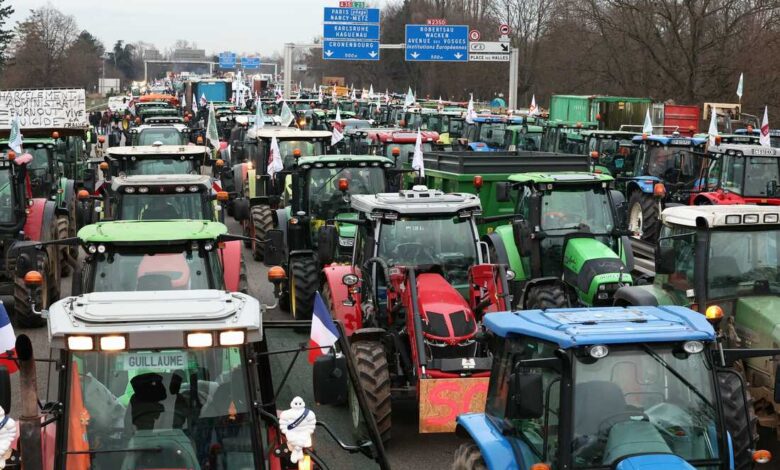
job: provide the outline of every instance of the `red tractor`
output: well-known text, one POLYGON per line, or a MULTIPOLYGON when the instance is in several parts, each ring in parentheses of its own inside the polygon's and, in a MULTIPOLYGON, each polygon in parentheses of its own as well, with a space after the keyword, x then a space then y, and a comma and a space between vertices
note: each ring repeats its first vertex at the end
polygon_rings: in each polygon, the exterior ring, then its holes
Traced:
MULTIPOLYGON (((457 414, 483 409, 492 359, 481 337, 481 318, 486 312, 503 311, 510 302, 506 280, 513 276, 504 266, 488 264, 487 254, 479 240, 476 219, 481 213, 479 197, 467 194, 447 194, 418 185, 412 190, 372 195, 356 195, 351 198, 351 208, 359 214, 357 219, 336 219, 335 223, 350 223, 358 225, 351 265, 329 265, 324 268, 323 296, 334 318, 345 326, 357 364, 359 378, 383 438, 388 440, 391 428, 391 397, 415 397, 419 403, 420 432, 452 432, 457 414)), ((338 236, 335 225, 326 225, 321 233, 319 251, 336 249, 338 236)))
MULTIPOLYGON (((399 130, 393 131, 381 130, 377 132, 369 132, 370 144, 374 150, 370 152, 377 155, 381 155, 394 160, 397 168, 402 168, 404 163, 411 164, 413 154, 417 136, 417 132, 409 130, 399 130)), ((432 131, 421 131, 421 139, 423 152, 430 152, 439 139, 439 133, 432 131)))

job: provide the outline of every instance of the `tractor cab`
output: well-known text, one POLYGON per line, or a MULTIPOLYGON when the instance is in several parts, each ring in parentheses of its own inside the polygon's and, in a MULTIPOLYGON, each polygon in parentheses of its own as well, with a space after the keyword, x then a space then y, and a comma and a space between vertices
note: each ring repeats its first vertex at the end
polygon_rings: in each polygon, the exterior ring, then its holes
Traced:
POLYGON ((374 127, 366 128, 354 128, 344 129, 344 147, 349 154, 358 155, 364 155, 372 153, 372 146, 373 136, 377 133, 395 132, 401 129, 396 127, 386 127, 378 128, 374 127))
MULTIPOLYGON (((383 470, 390 468, 376 426, 367 406, 367 395, 357 384, 357 366, 342 332, 332 348, 324 348, 316 360, 308 361, 306 348, 292 345, 308 344, 309 327, 265 320, 267 307, 246 294, 203 289, 186 291, 128 292, 97 292, 70 297, 48 309, 50 350, 43 354, 57 364, 58 373, 48 375, 50 382, 42 388, 58 390, 50 403, 34 418, 36 438, 22 430, 17 449, 26 462, 32 454, 47 463, 40 468, 113 470, 161 468, 278 470, 340 468, 383 470)), ((17 339, 22 356, 19 377, 24 391, 20 410, 38 403, 33 348, 27 335, 17 339)), ((2 402, 10 405, 10 392, 1 391, 2 402)), ((5 380, 10 380, 6 369, 1 370, 5 380)))
POLYGON ((617 177, 630 172, 633 167, 639 145, 633 142, 633 138, 641 134, 635 132, 625 131, 593 130, 581 131, 582 137, 587 141, 585 152, 591 156, 594 170, 617 177))
POLYGON ((571 147, 569 140, 578 140, 576 135, 580 134, 585 131, 598 129, 598 124, 594 122, 577 122, 555 121, 548 121, 543 124, 544 130, 541 142, 541 150, 548 152, 566 152, 571 147))
POLYGON ((109 148, 105 155, 110 176, 158 175, 183 174, 201 174, 202 168, 211 164, 211 158, 208 150, 205 146, 181 145, 163 145, 158 142, 151 146, 113 147, 109 148))
POLYGON ((136 103, 136 124, 145 122, 150 118, 173 117, 179 116, 178 109, 165 102, 148 102, 144 103, 136 103))
MULTIPOLYGON (((399 169, 411 165, 417 138, 417 131, 396 129, 387 131, 371 129, 368 134, 371 140, 369 153, 391 159, 394 163, 395 167, 399 169)), ((430 152, 439 139, 439 134, 432 131, 420 131, 423 152, 430 152)))
POLYGON ((473 119, 473 123, 465 123, 463 131, 461 136, 458 140, 459 149, 481 152, 499 151, 505 147, 506 128, 510 125, 519 125, 523 123, 523 119, 519 117, 495 116, 478 116, 473 119))
POLYGON ((519 309, 560 307, 579 305, 611 305, 614 293, 621 286, 634 283, 631 274, 633 257, 628 240, 621 229, 618 211, 622 198, 613 188, 614 180, 609 175, 579 172, 561 172, 557 173, 522 173, 509 176, 507 182, 497 183, 497 201, 502 202, 514 200, 515 206, 512 223, 499 226, 485 237, 495 262, 504 263, 516 274, 510 285, 519 309))
POLYGON ((504 139, 504 150, 509 151, 540 151, 543 127, 538 125, 530 125, 525 124, 521 125, 515 125, 507 126, 504 139))
MULTIPOLYGON (((749 143, 757 143, 760 136, 760 130, 755 129, 751 126, 734 130, 734 134, 738 136, 752 136, 756 140, 749 143)), ((780 129, 769 129, 770 141, 770 146, 774 148, 780 148, 780 129)))
POLYGON ((706 175, 699 185, 700 192, 692 194, 690 204, 694 205, 717 204, 759 204, 780 205, 780 149, 757 145, 727 144, 722 141, 717 145, 707 147, 709 167, 704 170, 706 175))
POLYGON ((453 142, 457 142, 463 133, 465 109, 453 108, 446 108, 445 110, 434 113, 422 114, 424 129, 429 131, 438 133, 440 137, 437 143, 439 147, 452 148, 453 142))
POLYGON ((169 120, 176 121, 182 118, 155 118, 153 123, 151 117, 143 124, 130 129, 128 132, 130 136, 130 146, 151 146, 157 143, 164 145, 180 146, 187 145, 190 141, 190 134, 191 130, 187 125, 182 122, 163 122, 169 120))
MULTIPOLYGON (((767 451, 756 450, 744 385, 734 368, 734 360, 747 351, 722 349, 712 325, 701 315, 683 307, 585 308, 492 313, 485 316, 484 323, 490 338, 494 360, 484 413, 459 415, 456 433, 469 439, 455 453, 452 470, 521 468, 570 469, 667 469, 702 468, 722 470, 753 467, 753 463, 767 463, 772 457, 767 451)), ((775 349, 752 352, 763 360, 779 351, 775 349)))

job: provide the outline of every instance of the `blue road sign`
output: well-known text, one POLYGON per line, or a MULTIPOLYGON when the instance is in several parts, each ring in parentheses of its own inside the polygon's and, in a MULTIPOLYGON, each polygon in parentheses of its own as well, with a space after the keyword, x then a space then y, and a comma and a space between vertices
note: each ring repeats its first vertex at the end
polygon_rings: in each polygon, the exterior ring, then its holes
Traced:
POLYGON ((328 39, 323 40, 323 59, 328 60, 361 60, 378 61, 380 57, 379 41, 373 41, 337 40, 328 39))
POLYGON ((235 68, 236 62, 236 54, 231 52, 224 52, 219 55, 219 68, 228 69, 235 68))
POLYGON ((261 61, 259 57, 241 57, 241 65, 243 69, 260 69, 261 61))
POLYGON ((326 7, 324 10, 324 23, 341 23, 364 24, 376 24, 380 23, 380 10, 376 8, 340 8, 326 7))
POLYGON ((323 37, 327 39, 336 39, 345 40, 349 39, 366 40, 380 40, 380 29, 379 25, 358 24, 324 24, 324 30, 323 37))
POLYGON ((406 24, 405 61, 442 61, 467 62, 469 54, 468 26, 460 25, 449 25, 435 26, 406 24))

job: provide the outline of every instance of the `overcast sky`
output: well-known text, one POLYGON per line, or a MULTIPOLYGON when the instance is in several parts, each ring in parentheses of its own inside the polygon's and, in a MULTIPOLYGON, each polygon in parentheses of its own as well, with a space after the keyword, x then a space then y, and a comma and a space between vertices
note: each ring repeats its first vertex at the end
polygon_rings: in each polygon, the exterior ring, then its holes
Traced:
MULTIPOLYGON (((152 43, 162 51, 169 47, 178 39, 193 41, 208 53, 216 53, 228 50, 239 53, 256 51, 268 56, 277 51, 281 53, 285 42, 307 43, 322 33, 323 6, 338 6, 338 0, 11 0, 5 3, 10 4, 17 10, 12 17, 12 23, 24 19, 31 9, 50 4, 64 13, 75 17, 80 28, 85 29, 100 39, 108 49, 119 39, 129 42, 143 41, 152 43)), ((389 0, 371 0, 373 5, 385 5, 389 0)))

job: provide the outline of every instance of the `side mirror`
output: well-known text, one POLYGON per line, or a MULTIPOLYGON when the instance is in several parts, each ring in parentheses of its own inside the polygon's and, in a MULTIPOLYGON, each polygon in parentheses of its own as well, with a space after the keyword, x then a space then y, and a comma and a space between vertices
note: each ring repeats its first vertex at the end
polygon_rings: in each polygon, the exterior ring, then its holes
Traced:
POLYGON ((497 202, 509 202, 511 199, 511 184, 507 182, 497 182, 496 185, 496 198, 497 202))
POLYGON ((655 251, 655 264, 656 274, 670 274, 674 273, 675 269, 674 239, 668 238, 663 238, 658 241, 658 245, 655 251))
POLYGON ((506 417, 510 419, 537 419, 542 417, 544 409, 543 398, 544 391, 543 389, 542 374, 518 371, 510 375, 509 392, 509 398, 507 402, 507 406, 506 417))
POLYGON ((774 394, 774 402, 776 403, 780 403, 780 365, 777 365, 775 371, 774 394))
POLYGON ((10 374, 6 366, 0 366, 0 405, 3 409, 7 416, 11 411, 12 396, 11 393, 11 387, 10 374))
POLYGON ((321 405, 340 405, 347 402, 348 390, 348 373, 346 361, 346 357, 342 354, 337 355, 332 353, 318 356, 313 365, 313 387, 315 402, 321 405))
POLYGON ((317 237, 317 245, 319 261, 324 265, 332 262, 335 256, 336 251, 338 247, 338 228, 334 225, 324 225, 319 229, 317 237))
POLYGON ((266 234, 266 240, 264 244, 264 263, 268 266, 273 266, 280 265, 282 262, 284 241, 284 236, 282 230, 269 230, 266 234))
POLYGON ((515 220, 513 223, 513 230, 517 246, 518 246, 521 256, 530 256, 531 252, 531 248, 533 245, 531 237, 533 232, 533 229, 527 220, 515 220))

